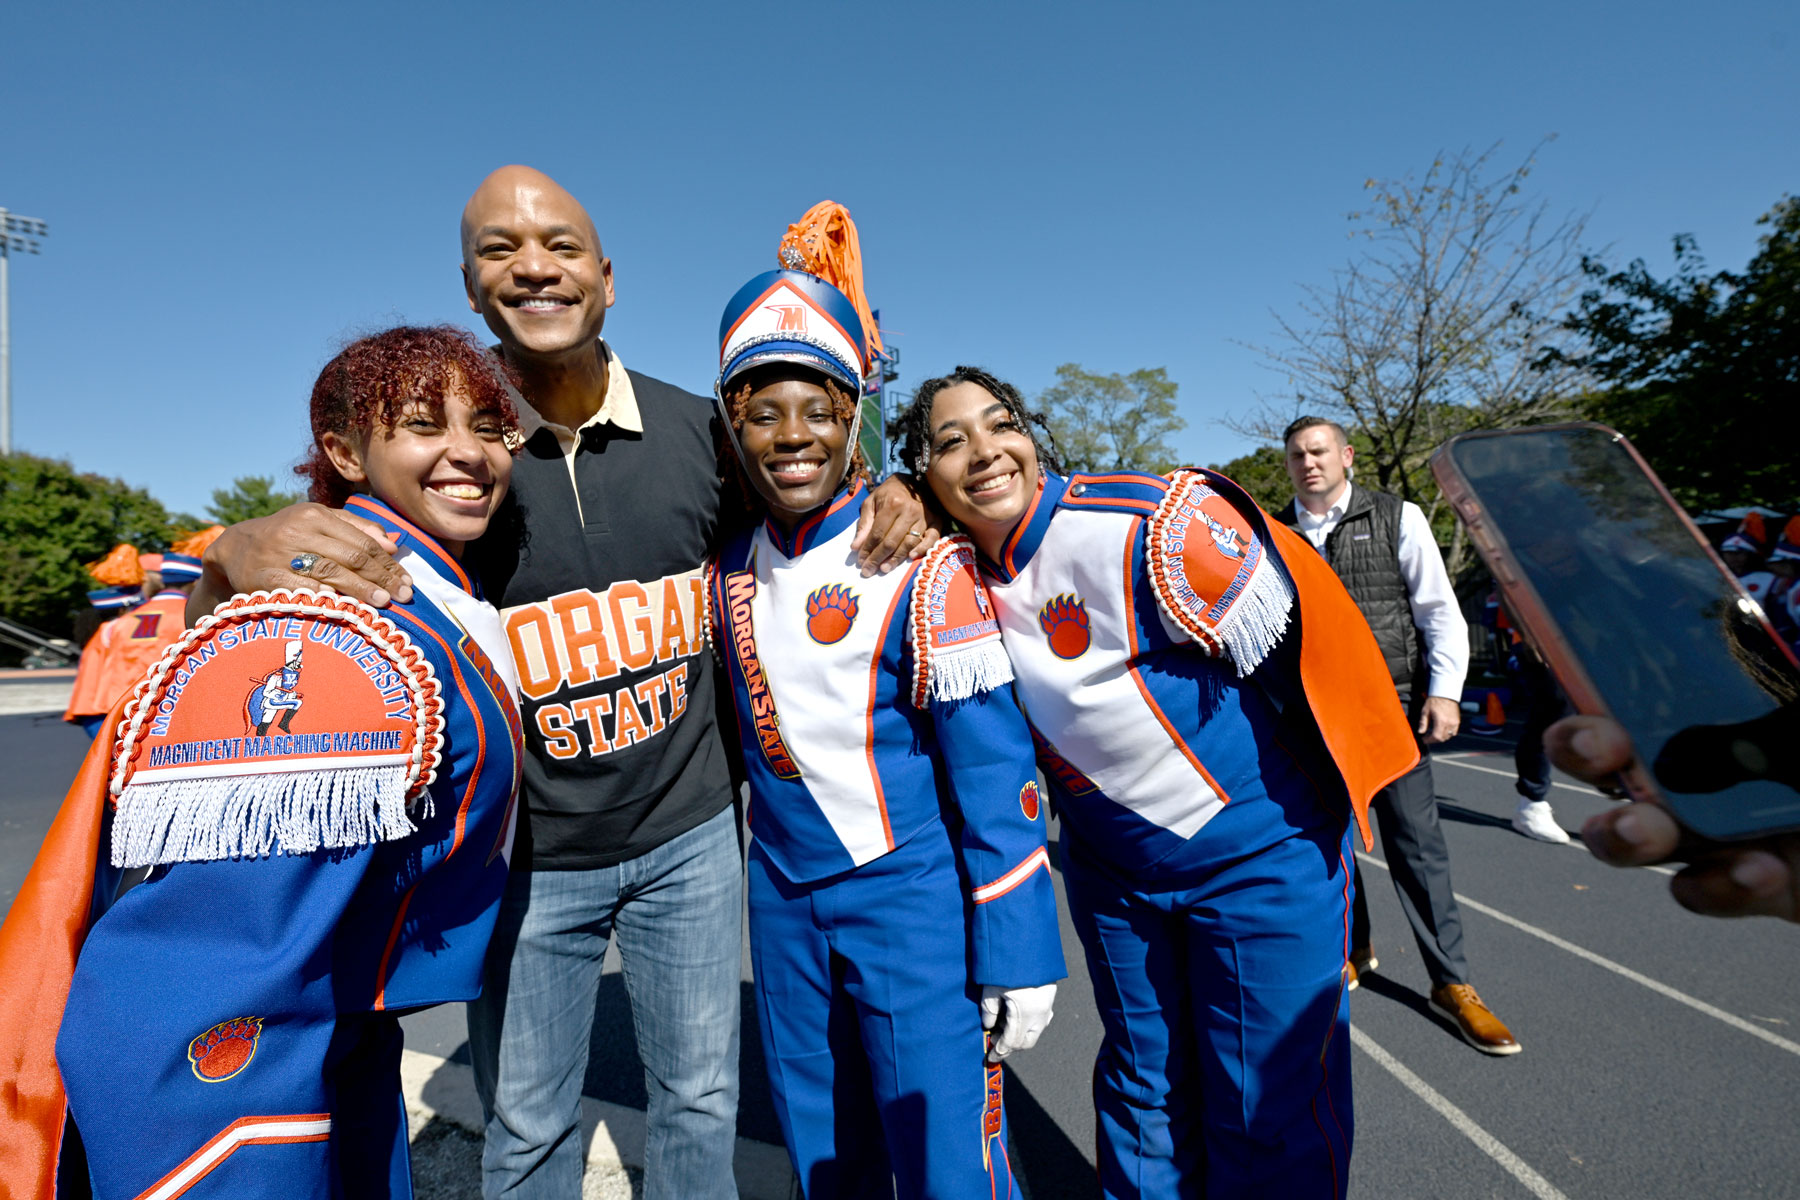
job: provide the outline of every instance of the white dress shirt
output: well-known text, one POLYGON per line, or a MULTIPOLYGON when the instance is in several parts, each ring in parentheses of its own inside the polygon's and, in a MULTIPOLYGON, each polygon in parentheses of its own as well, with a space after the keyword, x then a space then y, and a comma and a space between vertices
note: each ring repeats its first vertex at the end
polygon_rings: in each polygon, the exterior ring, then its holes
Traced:
MULTIPOLYGON (((1397 548, 1399 568, 1407 587, 1413 620, 1424 641, 1429 677, 1428 695, 1460 701, 1470 657, 1468 630, 1449 577, 1428 522, 1419 506, 1403 501, 1397 548)), ((1341 521, 1350 504, 1354 485, 1347 480, 1339 497, 1323 514, 1314 514, 1296 499, 1297 527, 1322 552, 1326 539, 1341 521)))

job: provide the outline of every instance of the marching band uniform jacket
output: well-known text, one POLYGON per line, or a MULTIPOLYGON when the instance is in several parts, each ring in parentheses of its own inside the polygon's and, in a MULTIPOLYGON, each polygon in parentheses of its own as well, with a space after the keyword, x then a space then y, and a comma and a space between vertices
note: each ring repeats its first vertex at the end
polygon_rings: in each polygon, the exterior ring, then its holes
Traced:
POLYGON ((756 845, 789 883, 806 884, 849 872, 893 851, 927 829, 949 824, 972 910, 972 983, 1016 987, 1048 983, 1064 976, 1030 736, 1009 688, 1010 672, 967 539, 947 539, 927 558, 884 576, 863 579, 848 550, 864 488, 857 482, 788 536, 768 521, 732 539, 709 571, 709 634, 726 663, 751 791, 749 826, 756 845))
MULTIPOLYGON (((415 585, 413 602, 377 612, 345 598, 297 592, 238 597, 188 632, 112 715, 61 813, 0 940, 0 976, 29 995, 35 1021, 62 1022, 55 1049, 70 1113, 83 1138, 94 1196, 113 1198, 410 1196, 396 1013, 475 995, 506 875, 522 742, 512 667, 498 616, 454 558, 382 503, 355 496, 348 506, 396 535, 415 585), (81 922, 46 911, 60 894, 65 910, 86 910, 72 858, 109 850, 91 830, 107 789, 115 797, 110 860, 151 870, 81 937, 81 922), (251 691, 285 669, 293 720, 257 735, 251 691)), ((47 1199, 62 1129, 61 1098, 36 1078, 5 1139, 0 1177, 13 1195, 47 1199)), ((56 1195, 81 1194, 67 1170, 56 1195)))
POLYGON ((1280 789, 1316 757, 1340 778, 1315 782, 1353 819, 1368 847, 1367 805, 1374 792, 1410 767, 1417 755, 1368 626, 1328 567, 1293 532, 1272 524, 1234 483, 1209 471, 1182 471, 1173 480, 1132 472, 1064 477, 1042 473, 1042 489, 994 561, 981 563, 1016 671, 1018 690, 1062 815, 1097 853, 1124 875, 1145 881, 1182 876, 1185 847, 1234 797, 1280 789), (1288 754, 1259 753, 1255 733, 1273 730, 1284 713, 1301 719, 1281 723, 1288 754))

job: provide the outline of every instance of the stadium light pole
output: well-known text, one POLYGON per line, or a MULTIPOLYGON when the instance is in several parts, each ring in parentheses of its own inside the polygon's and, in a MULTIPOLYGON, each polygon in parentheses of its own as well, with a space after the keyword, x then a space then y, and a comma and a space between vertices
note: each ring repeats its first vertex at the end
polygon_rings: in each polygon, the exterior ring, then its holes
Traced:
POLYGON ((11 423, 10 325, 9 267, 13 252, 39 254, 39 239, 48 236, 47 223, 37 219, 15 215, 0 207, 0 455, 10 455, 12 451, 11 423))

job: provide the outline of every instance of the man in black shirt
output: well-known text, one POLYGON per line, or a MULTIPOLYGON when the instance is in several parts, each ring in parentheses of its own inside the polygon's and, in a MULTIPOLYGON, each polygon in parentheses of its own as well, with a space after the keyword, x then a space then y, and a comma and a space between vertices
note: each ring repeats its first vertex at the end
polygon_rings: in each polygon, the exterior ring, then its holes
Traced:
MULTIPOLYGON (((551 179, 525 167, 502 167, 481 184, 463 214, 464 279, 471 308, 482 315, 520 379, 522 434, 508 509, 469 554, 489 598, 502 610, 518 670, 527 755, 511 882, 488 959, 484 996, 470 1007, 470 1041, 478 1087, 488 1114, 484 1194, 576 1200, 584 1158, 578 1114, 602 959, 616 929, 650 1100, 645 1193, 686 1199, 733 1195, 742 868, 727 760, 716 729, 714 664, 700 625, 700 562, 719 534, 721 495, 711 403, 626 368, 599 335, 615 295, 611 269, 586 210, 551 179)), ((331 510, 305 505, 233 528, 215 544, 190 620, 233 591, 326 584, 379 605, 410 586, 385 542, 331 510)), ((922 509, 902 484, 886 483, 864 515, 863 562, 886 568, 932 540, 922 509)))

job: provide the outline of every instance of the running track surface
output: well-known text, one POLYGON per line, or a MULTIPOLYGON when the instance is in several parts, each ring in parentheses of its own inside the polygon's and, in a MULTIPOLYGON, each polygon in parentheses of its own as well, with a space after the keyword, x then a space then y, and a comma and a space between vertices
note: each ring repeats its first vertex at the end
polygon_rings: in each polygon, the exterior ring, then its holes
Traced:
MULTIPOLYGON (((1439 754, 1435 773, 1475 985, 1525 1045, 1521 1055, 1494 1060, 1468 1047, 1427 1010, 1426 979, 1378 853, 1364 858, 1381 969, 1352 997, 1357 1136, 1351 1194, 1400 1197, 1800 1197, 1800 929, 1767 921, 1720 922, 1689 915, 1666 895, 1666 874, 1608 869, 1577 848, 1547 846, 1519 837, 1506 823, 1516 805, 1507 740, 1464 737, 1439 754)), ((1035 1200, 1093 1195, 1088 1079, 1099 1032, 1078 947, 1064 922, 1072 975, 1059 994, 1056 1019, 1039 1048, 1018 1057, 1006 1083, 1019 1167, 1035 1200)), ((0 903, 9 904, 87 744, 84 735, 50 716, 0 716, 0 903)), ((587 1087, 598 1098, 641 1107, 645 1099, 616 960, 608 965, 587 1087)), ((461 1006, 446 1006, 407 1019, 409 1046, 452 1058, 466 1058, 461 1006)), ((743 1136, 776 1141, 753 1023, 745 1020, 743 1136)), ((1567 780, 1551 794, 1561 824, 1572 830, 1608 802, 1567 780)))

